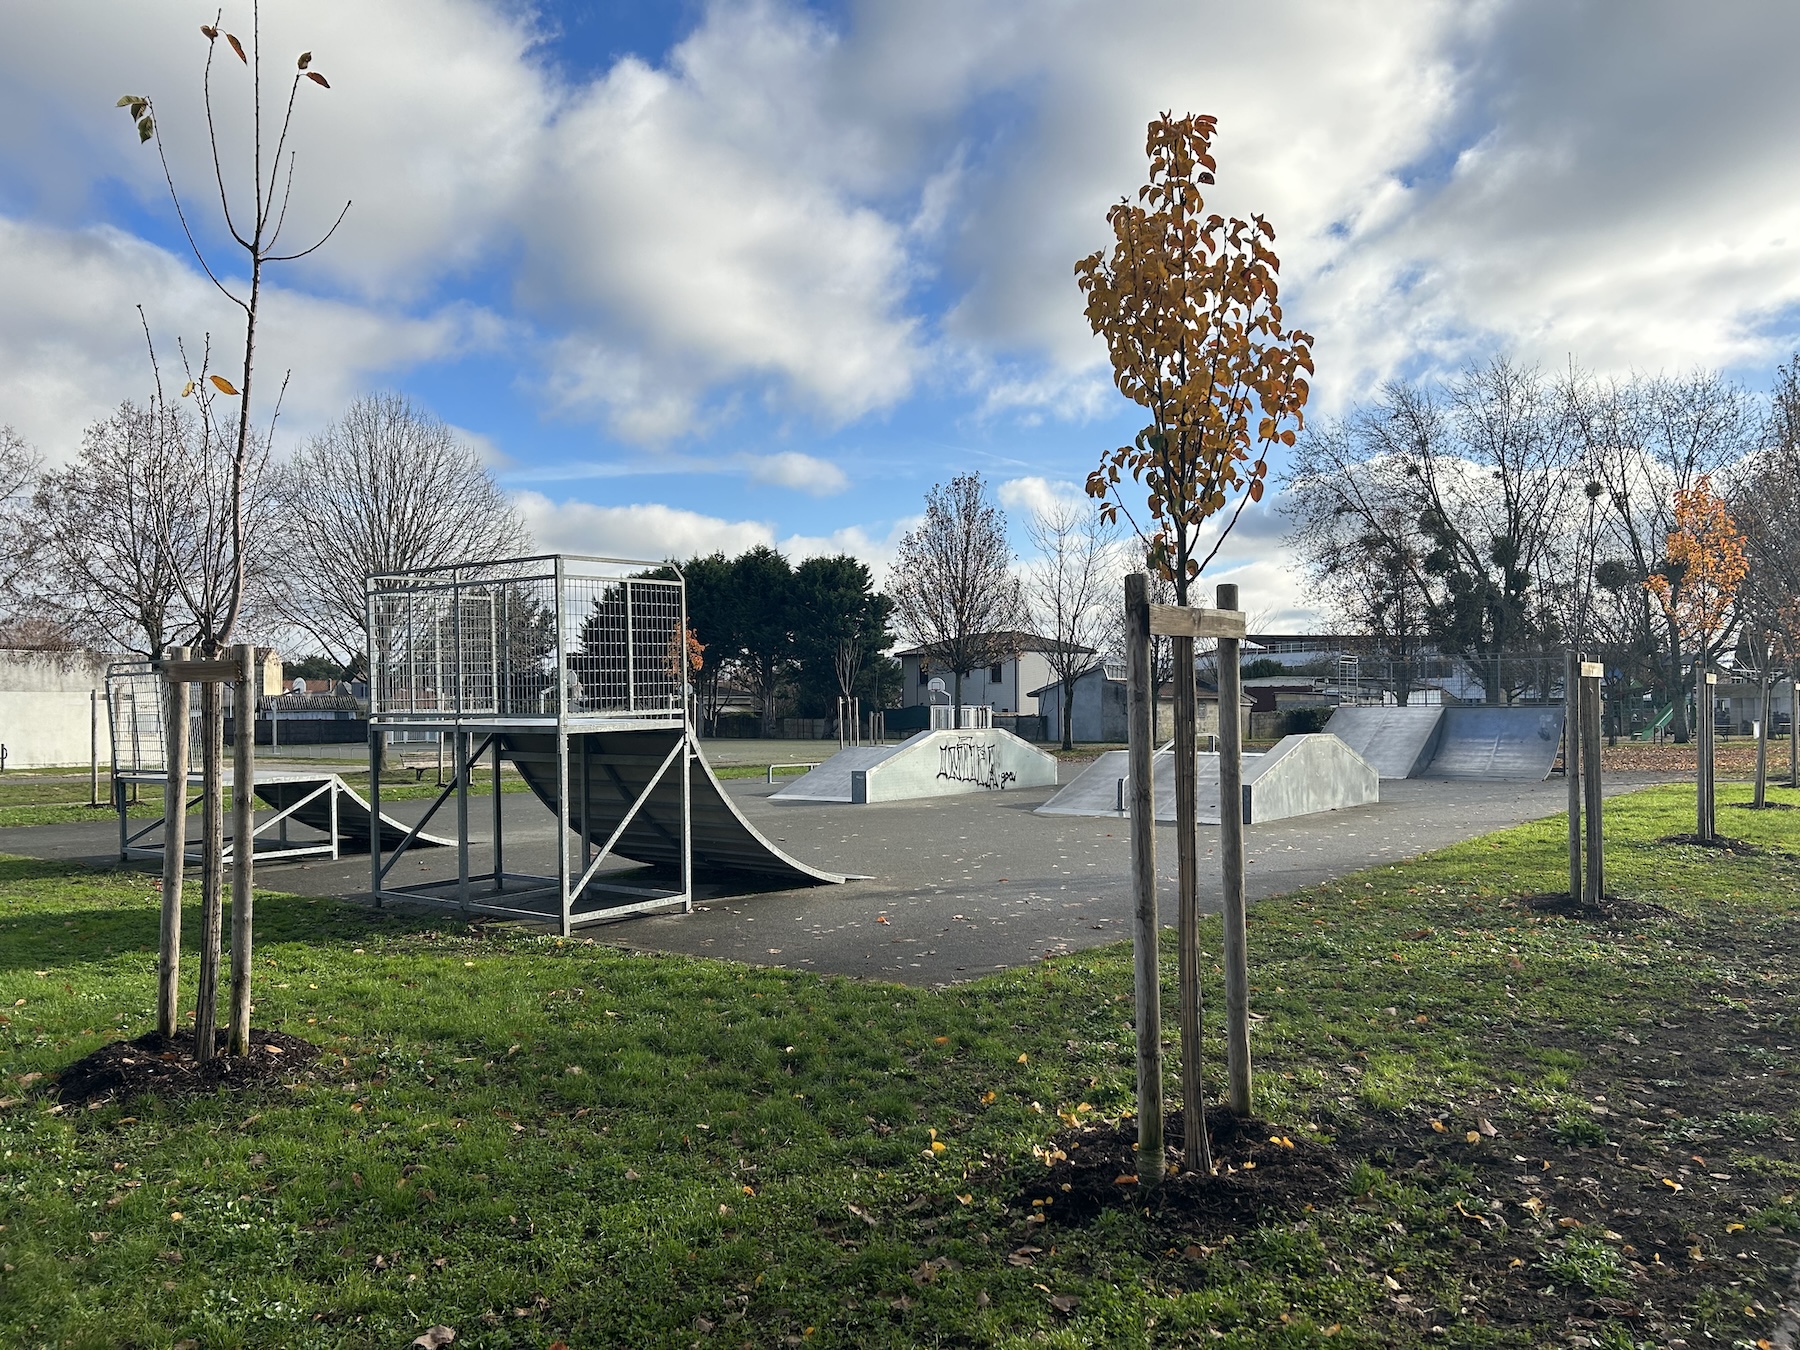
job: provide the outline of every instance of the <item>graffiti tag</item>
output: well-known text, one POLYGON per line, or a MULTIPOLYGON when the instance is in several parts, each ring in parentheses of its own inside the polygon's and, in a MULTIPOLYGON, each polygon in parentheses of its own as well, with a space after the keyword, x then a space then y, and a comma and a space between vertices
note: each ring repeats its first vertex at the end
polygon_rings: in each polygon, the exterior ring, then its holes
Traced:
POLYGON ((939 779, 969 784, 991 790, 1003 790, 1017 779, 1015 773, 999 769, 998 744, 980 741, 971 737, 939 745, 940 767, 937 775, 939 779))

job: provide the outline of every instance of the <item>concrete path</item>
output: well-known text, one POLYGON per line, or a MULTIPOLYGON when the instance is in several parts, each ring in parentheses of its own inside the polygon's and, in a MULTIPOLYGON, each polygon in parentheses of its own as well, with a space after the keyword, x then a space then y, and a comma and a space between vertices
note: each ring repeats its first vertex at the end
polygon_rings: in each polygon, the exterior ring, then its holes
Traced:
MULTIPOLYGON (((774 788, 755 779, 725 784, 744 815, 795 857, 825 870, 873 874, 871 880, 811 889, 706 899, 693 914, 643 917, 587 928, 585 934, 636 949, 680 952, 920 984, 949 982, 1130 937, 1129 843, 1123 821, 1033 814, 1052 791, 1045 789, 861 806, 768 802, 774 788)), ((1558 779, 1534 784, 1413 780, 1383 783, 1380 804, 1248 827, 1248 891, 1256 900, 1435 849, 1502 827, 1559 813, 1567 799, 1558 779)), ((107 823, 0 829, 0 852, 112 864, 117 836, 107 823)), ((367 857, 267 867, 258 877, 269 888, 313 895, 365 896, 370 885, 367 857)), ((533 797, 516 793, 503 796, 509 834, 508 869, 552 869, 554 823, 533 797)), ((454 851, 436 850, 404 859, 393 881, 455 875, 454 851)), ((1175 831, 1159 826, 1157 843, 1165 923, 1174 919, 1175 831)), ((1216 828, 1202 826, 1202 908, 1217 910, 1216 828)), ((471 811, 473 869, 486 863, 486 800, 471 811)), ((1663 780, 1648 774, 1618 774, 1608 786, 1613 794, 1663 780)), ((416 821, 423 802, 392 803, 394 815, 416 821)), ((441 812, 433 830, 452 825, 441 812)))

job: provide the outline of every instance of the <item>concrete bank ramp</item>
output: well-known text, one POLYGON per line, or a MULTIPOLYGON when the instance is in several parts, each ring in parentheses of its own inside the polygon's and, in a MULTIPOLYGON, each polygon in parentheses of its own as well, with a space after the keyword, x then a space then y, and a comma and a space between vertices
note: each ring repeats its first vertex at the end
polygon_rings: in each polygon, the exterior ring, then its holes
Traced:
POLYGON ((1336 737, 1376 769, 1381 779, 1404 779, 1418 776, 1426 771, 1439 747, 1444 709, 1441 705, 1413 705, 1405 706, 1340 707, 1333 712, 1325 727, 1325 732, 1336 737))
POLYGON ((1563 721, 1562 707, 1526 707, 1451 706, 1444 709, 1438 748, 1424 776, 1435 778, 1476 778, 1500 781, 1540 781, 1548 777, 1557 759, 1563 721))
MULTIPOLYGON (((330 837, 333 831, 334 797, 336 833, 341 849, 367 851, 370 846, 372 815, 368 801, 337 776, 257 775, 255 789, 257 797, 280 812, 300 801, 291 817, 330 837), (318 788, 328 780, 330 791, 319 793, 318 788)), ((381 843, 383 850, 395 849, 405 840, 410 827, 384 814, 380 819, 381 843)), ((421 832, 414 838, 412 846, 448 847, 455 841, 421 832)))
POLYGON ((1058 763, 1055 757, 1005 730, 922 731, 893 747, 858 747, 846 749, 771 796, 770 801, 872 803, 1056 785, 1058 763))
MULTIPOLYGON (((792 858, 761 834, 738 810, 713 773, 698 744, 690 736, 688 785, 691 805, 692 859, 696 877, 711 873, 754 878, 773 886, 795 886, 844 882, 846 877, 818 869, 792 858)), ((675 729, 572 734, 569 753, 570 827, 582 831, 585 795, 585 833, 596 846, 603 846, 684 733, 675 729)), ((668 869, 679 866, 681 789, 679 768, 670 768, 612 848, 615 855, 668 869)), ((538 798, 554 812, 556 806, 557 754, 554 736, 509 732, 502 739, 502 749, 538 798)))
MULTIPOLYGON (((1376 802, 1380 793, 1376 771, 1333 735, 1289 736, 1266 754, 1244 754, 1242 817, 1245 823, 1256 823, 1376 802)), ((1108 751, 1036 811, 1041 814, 1123 818, 1130 814, 1119 805, 1127 799, 1119 784, 1129 775, 1129 751, 1108 751)), ((1196 822, 1215 825, 1222 819, 1218 755, 1201 752, 1196 757, 1196 822)), ((1152 758, 1156 818, 1159 823, 1175 823, 1174 757, 1167 747, 1152 758)))
POLYGON ((1374 803, 1379 800, 1379 775, 1376 769, 1334 734, 1319 734, 1286 736, 1270 751, 1244 764, 1244 823, 1259 823, 1374 803))

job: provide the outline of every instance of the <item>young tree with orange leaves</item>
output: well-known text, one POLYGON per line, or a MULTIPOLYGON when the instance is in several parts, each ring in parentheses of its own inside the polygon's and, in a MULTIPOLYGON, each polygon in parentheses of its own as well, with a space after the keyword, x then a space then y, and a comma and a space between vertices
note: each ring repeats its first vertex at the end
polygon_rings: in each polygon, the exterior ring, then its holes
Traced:
MULTIPOLYGON (((1247 221, 1207 212, 1203 190, 1214 183, 1216 118, 1164 112, 1147 127, 1148 183, 1107 212, 1114 245, 1082 259, 1074 266, 1091 328, 1106 341, 1118 389, 1150 415, 1131 445, 1108 451, 1085 485, 1109 525, 1123 513, 1144 545, 1151 567, 1173 586, 1177 605, 1189 605, 1190 590, 1250 502, 1262 499, 1270 450, 1295 443, 1313 369, 1310 335, 1283 326, 1272 225, 1259 214, 1247 221), (1128 478, 1147 492, 1150 528, 1139 527, 1122 495, 1128 478), (1223 522, 1203 555, 1207 529, 1217 518, 1223 522)), ((1170 640, 1176 682, 1175 761, 1178 861, 1178 964, 1185 1165, 1211 1172, 1201 1075, 1196 820, 1194 638, 1178 635, 1170 640)), ((1241 887, 1225 887, 1227 1056, 1234 1110, 1249 1111, 1248 999, 1241 887)), ((1161 1180, 1160 1045, 1146 1018, 1139 1024, 1139 1153, 1150 1162, 1138 1170, 1148 1186, 1161 1180)), ((1141 1007, 1156 1004, 1153 882, 1137 939, 1150 954, 1138 991, 1141 1007)), ((1242 838, 1227 831, 1220 856, 1228 876, 1242 876, 1242 838)), ((1221 678, 1221 719, 1235 718, 1235 679, 1221 678)), ((1222 773, 1222 792, 1232 792, 1236 776, 1222 773)))
POLYGON ((1136 530, 1185 606, 1190 584, 1211 561, 1245 507, 1263 496, 1268 454, 1276 445, 1291 446, 1301 426, 1313 367, 1310 334, 1283 327, 1273 226, 1259 213, 1246 220, 1207 213, 1202 189, 1215 182, 1211 145, 1217 118, 1164 114, 1148 127, 1149 182, 1107 212, 1115 244, 1080 260, 1075 269, 1092 330, 1106 341, 1119 391, 1146 409, 1151 419, 1132 444, 1109 451, 1085 484, 1109 522, 1132 514, 1119 495, 1126 475, 1147 488, 1154 531, 1136 530), (1201 535, 1208 522, 1230 508, 1230 518, 1202 557, 1201 535))
POLYGON ((1674 687, 1679 688, 1681 652, 1691 651, 1696 662, 1706 663, 1721 646, 1732 628, 1735 604, 1749 569, 1745 535, 1736 527, 1724 498, 1712 490, 1710 475, 1702 475, 1691 487, 1675 491, 1674 527, 1666 537, 1663 566, 1644 583, 1678 636, 1674 687))

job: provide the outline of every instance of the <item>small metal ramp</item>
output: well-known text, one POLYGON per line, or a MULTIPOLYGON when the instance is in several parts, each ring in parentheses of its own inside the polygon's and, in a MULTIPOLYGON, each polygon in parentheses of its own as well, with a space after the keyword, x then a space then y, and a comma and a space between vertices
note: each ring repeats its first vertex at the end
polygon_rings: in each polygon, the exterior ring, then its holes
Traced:
MULTIPOLYGON (((680 869, 682 786, 679 773, 664 774, 646 797, 645 789, 678 746, 683 734, 680 730, 604 731, 570 736, 569 752, 570 827, 602 849, 617 832, 610 854, 663 868, 680 869), (627 819, 627 814, 642 797, 642 806, 627 819)), ((841 883, 848 878, 794 860, 759 832, 738 810, 690 735, 688 785, 691 814, 692 859, 695 871, 757 878, 777 887, 841 883)), ((557 750, 554 736, 509 731, 501 737, 501 753, 512 762, 536 796, 554 812, 557 808, 557 750)))
MULTIPOLYGON (((255 856, 259 863, 369 851, 372 815, 369 803, 337 774, 286 770, 256 770, 254 788, 256 797, 274 812, 255 823, 255 856), (289 840, 289 822, 299 822, 323 837, 289 840)), ((136 825, 128 813, 130 791, 134 786, 164 792, 169 775, 161 770, 127 770, 116 775, 114 807, 119 820, 120 859, 161 857, 163 850, 160 834, 165 824, 160 816, 136 825)), ((422 847, 449 847, 453 841, 423 832, 414 834, 406 825, 384 814, 380 818, 381 847, 395 849, 411 836, 411 844, 422 847)), ((188 855, 198 859, 200 842, 189 832, 188 855)), ((221 772, 224 787, 234 788, 234 773, 229 767, 221 772)), ((196 770, 188 775, 189 785, 198 786, 201 776, 196 770)), ((224 857, 232 857, 233 843, 228 837, 224 857)), ((197 796, 188 802, 189 811, 200 802, 197 796)))
POLYGON ((1502 781, 1541 781, 1548 777, 1556 764, 1564 717, 1562 707, 1519 707, 1455 706, 1445 708, 1438 748, 1424 776, 1434 778, 1477 778, 1502 781))
POLYGON ((1443 705, 1338 707, 1325 725, 1325 732, 1335 736, 1375 768, 1381 779, 1404 779, 1418 776, 1426 770, 1437 751, 1442 731, 1443 705))
MULTIPOLYGON (((258 773, 255 794, 271 808, 339 841, 340 850, 363 852, 369 850, 372 813, 369 803, 340 777, 329 777, 330 793, 319 793, 320 779, 293 774, 265 775, 258 773)), ((384 814, 380 822, 382 848, 392 849, 408 836, 409 827, 384 814)), ((414 845, 449 848, 453 840, 422 833, 413 838, 414 845)))

